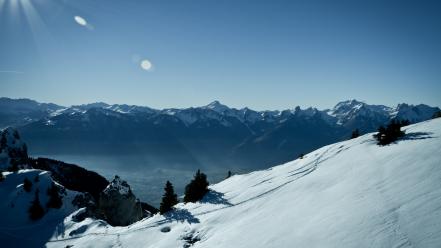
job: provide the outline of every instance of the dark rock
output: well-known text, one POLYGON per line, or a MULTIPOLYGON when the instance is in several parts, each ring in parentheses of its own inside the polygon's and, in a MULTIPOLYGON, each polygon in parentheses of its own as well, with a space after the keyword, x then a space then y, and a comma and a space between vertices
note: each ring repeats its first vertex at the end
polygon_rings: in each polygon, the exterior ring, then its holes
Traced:
POLYGON ((126 226, 131 224, 142 219, 144 215, 141 205, 139 201, 132 192, 129 185, 125 181, 121 180, 118 176, 117 175, 107 187, 100 195, 98 201, 96 210, 96 214, 98 218, 106 220, 110 225, 117 226, 126 226))

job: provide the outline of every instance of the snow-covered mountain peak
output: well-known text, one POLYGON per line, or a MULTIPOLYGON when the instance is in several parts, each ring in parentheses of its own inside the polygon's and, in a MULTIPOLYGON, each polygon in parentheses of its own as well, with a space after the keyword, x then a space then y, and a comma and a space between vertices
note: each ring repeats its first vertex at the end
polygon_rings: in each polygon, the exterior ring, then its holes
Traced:
POLYGON ((365 102, 359 101, 355 99, 350 100, 342 101, 336 104, 333 109, 336 110, 347 109, 360 108, 363 106, 367 105, 365 102))
POLYGON ((220 103, 220 102, 216 100, 207 105, 202 107, 202 108, 206 109, 210 109, 217 112, 222 113, 230 109, 229 107, 225 105, 220 103))
POLYGON ((110 106, 109 104, 102 102, 96 102, 94 103, 85 104, 79 105, 74 105, 70 107, 72 108, 76 108, 86 110, 93 108, 106 108, 110 106))
POLYGON ((336 104, 334 108, 330 111, 335 115, 338 115, 345 114, 349 112, 359 110, 367 105, 366 103, 353 99, 351 100, 343 101, 336 104))
MULTIPOLYGON (((363 120, 372 120, 372 123, 376 123, 373 125, 378 125, 381 123, 387 122, 390 118, 390 114, 393 110, 392 108, 382 105, 370 105, 360 101, 354 99, 345 101, 339 103, 332 109, 325 111, 327 115, 337 118, 337 125, 360 125, 361 123, 356 122, 366 122, 363 120)), ((371 127, 365 129, 371 129, 371 127)))
POLYGON ((156 113, 159 111, 158 110, 147 107, 134 105, 120 104, 114 104, 107 107, 106 108, 110 110, 118 112, 124 114, 131 114, 142 113, 151 114, 156 113))
POLYGON ((402 104, 398 104, 396 108, 391 113, 391 117, 394 118, 402 119, 406 119, 412 122, 417 122, 431 118, 435 112, 439 111, 439 108, 430 107, 430 106, 423 104, 414 105, 410 105, 405 103, 400 103, 402 104))

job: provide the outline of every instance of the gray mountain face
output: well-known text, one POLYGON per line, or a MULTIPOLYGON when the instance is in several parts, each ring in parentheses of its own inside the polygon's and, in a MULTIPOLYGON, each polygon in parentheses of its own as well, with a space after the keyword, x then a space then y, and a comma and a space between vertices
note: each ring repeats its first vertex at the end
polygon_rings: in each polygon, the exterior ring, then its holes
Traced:
MULTIPOLYGON (((296 158, 301 153, 305 153, 324 145, 348 138, 356 127, 363 133, 373 131, 395 118, 417 122, 429 119, 440 108, 423 105, 414 105, 400 104, 394 108, 381 105, 370 105, 354 100, 339 102, 333 109, 321 110, 314 108, 303 109, 299 107, 281 111, 255 111, 247 108, 239 109, 231 108, 216 101, 205 106, 193 108, 156 110, 151 108, 131 105, 112 105, 101 103, 74 106, 66 108, 51 104, 37 104, 40 117, 24 123, 17 119, 9 120, 1 120, 3 109, 0 109, 0 122, 18 126, 20 132, 35 154, 142 154, 150 157, 155 163, 206 165, 227 167, 232 164, 250 168, 259 168, 266 167, 296 158)), ((35 102, 28 100, 30 106, 25 109, 35 109, 35 102)), ((23 100, 15 100, 9 99, 8 102, 18 101, 19 105, 23 104, 23 100)), ((26 118, 24 113, 20 118, 26 118)))

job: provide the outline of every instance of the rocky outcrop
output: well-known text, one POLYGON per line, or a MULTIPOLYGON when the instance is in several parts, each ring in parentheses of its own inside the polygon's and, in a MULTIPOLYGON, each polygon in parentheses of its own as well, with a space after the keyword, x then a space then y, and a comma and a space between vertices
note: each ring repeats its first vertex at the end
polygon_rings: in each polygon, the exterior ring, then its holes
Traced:
POLYGON ((7 128, 0 131, 0 170, 16 171, 21 168, 27 168, 29 167, 28 163, 29 161, 26 144, 21 140, 18 131, 12 128, 7 128))
POLYGON ((127 182, 122 180, 117 176, 115 177, 103 192, 100 194, 95 211, 95 213, 98 218, 106 220, 110 225, 117 226, 126 226, 131 224, 142 219, 144 215, 140 201, 136 198, 127 182))

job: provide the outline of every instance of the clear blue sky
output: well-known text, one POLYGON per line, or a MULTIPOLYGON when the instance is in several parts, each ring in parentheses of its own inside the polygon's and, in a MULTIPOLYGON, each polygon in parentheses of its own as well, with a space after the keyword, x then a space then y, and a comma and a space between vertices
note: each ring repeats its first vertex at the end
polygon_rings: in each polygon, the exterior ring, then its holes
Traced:
POLYGON ((342 100, 354 98, 372 103, 394 105, 400 102, 419 103, 441 106, 441 1, 374 1, 345 1, 313 0, 298 1, 256 0, 157 0, 0 0, 0 96, 29 98, 66 105, 100 101, 144 105, 157 108, 198 106, 217 100, 234 107, 248 106, 255 109, 274 109, 291 108, 297 105, 327 108, 342 100), (148 59, 154 66, 149 72, 140 68, 140 59, 148 59), (80 16, 87 21, 89 26, 80 26, 73 17, 80 16))

